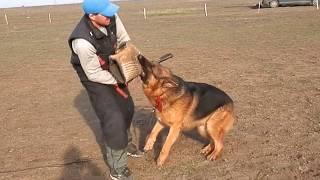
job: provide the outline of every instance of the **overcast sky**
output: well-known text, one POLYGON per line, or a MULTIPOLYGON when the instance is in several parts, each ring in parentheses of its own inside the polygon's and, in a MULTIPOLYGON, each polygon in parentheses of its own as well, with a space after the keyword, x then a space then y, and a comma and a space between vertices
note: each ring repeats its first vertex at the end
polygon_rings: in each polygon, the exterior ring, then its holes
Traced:
POLYGON ((84 1, 82 0, 0 0, 0 8, 16 7, 27 6, 37 6, 44 5, 61 4, 65 4, 78 3, 84 1))

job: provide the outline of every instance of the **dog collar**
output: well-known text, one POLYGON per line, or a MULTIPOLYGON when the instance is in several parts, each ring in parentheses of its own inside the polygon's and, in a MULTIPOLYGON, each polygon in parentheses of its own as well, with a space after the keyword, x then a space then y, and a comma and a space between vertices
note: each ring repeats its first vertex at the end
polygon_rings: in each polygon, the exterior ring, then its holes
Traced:
POLYGON ((163 103, 161 97, 159 96, 157 96, 155 100, 155 108, 160 112, 162 112, 163 107, 163 103))

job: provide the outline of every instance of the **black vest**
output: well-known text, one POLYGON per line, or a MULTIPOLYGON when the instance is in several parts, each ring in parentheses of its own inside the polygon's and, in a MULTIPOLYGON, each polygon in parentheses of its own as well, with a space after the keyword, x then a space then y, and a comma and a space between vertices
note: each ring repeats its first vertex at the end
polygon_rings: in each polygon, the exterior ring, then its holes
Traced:
POLYGON ((117 47, 116 28, 115 17, 112 17, 109 25, 105 27, 107 29, 108 35, 109 36, 106 35, 94 26, 91 21, 87 15, 84 15, 69 37, 68 42, 72 52, 71 57, 71 63, 78 74, 81 81, 88 81, 88 79, 83 70, 81 66, 79 58, 77 54, 75 54, 72 48, 72 42, 74 39, 81 38, 86 40, 92 44, 95 48, 97 51, 97 56, 98 56, 108 64, 108 60, 109 56, 115 53, 116 45, 117 47))

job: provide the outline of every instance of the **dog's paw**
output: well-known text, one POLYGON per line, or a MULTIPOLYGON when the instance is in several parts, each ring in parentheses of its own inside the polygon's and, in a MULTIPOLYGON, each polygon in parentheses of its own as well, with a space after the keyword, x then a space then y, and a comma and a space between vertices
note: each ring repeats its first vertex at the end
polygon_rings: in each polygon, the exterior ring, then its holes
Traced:
POLYGON ((217 156, 212 153, 213 154, 209 154, 206 158, 207 158, 207 160, 213 161, 217 159, 219 157, 217 156))
POLYGON ((152 145, 151 147, 146 145, 144 148, 145 153, 146 152, 152 150, 152 145))
POLYGON ((163 158, 161 158, 161 155, 157 160, 157 165, 158 167, 162 167, 165 161, 165 159, 163 158))
POLYGON ((214 147, 213 149, 212 146, 209 144, 203 148, 200 152, 200 154, 202 154, 206 156, 213 151, 214 147))
POLYGON ((221 155, 221 151, 214 150, 213 152, 212 152, 208 155, 207 155, 206 159, 207 157, 207 160, 213 161, 218 159, 221 155))
POLYGON ((144 147, 144 151, 149 151, 153 149, 154 142, 155 143, 156 142, 150 139, 149 138, 144 147))
POLYGON ((157 166, 159 166, 159 167, 163 165, 165 162, 168 156, 168 153, 161 151, 157 160, 157 166))

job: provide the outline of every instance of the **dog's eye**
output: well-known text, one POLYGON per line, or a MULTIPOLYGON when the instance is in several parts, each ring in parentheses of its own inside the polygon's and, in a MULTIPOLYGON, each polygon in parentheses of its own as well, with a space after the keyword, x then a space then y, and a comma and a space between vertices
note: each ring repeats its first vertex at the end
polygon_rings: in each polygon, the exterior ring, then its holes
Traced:
POLYGON ((167 88, 173 88, 178 87, 178 83, 172 80, 168 80, 167 77, 162 83, 162 87, 167 88))

